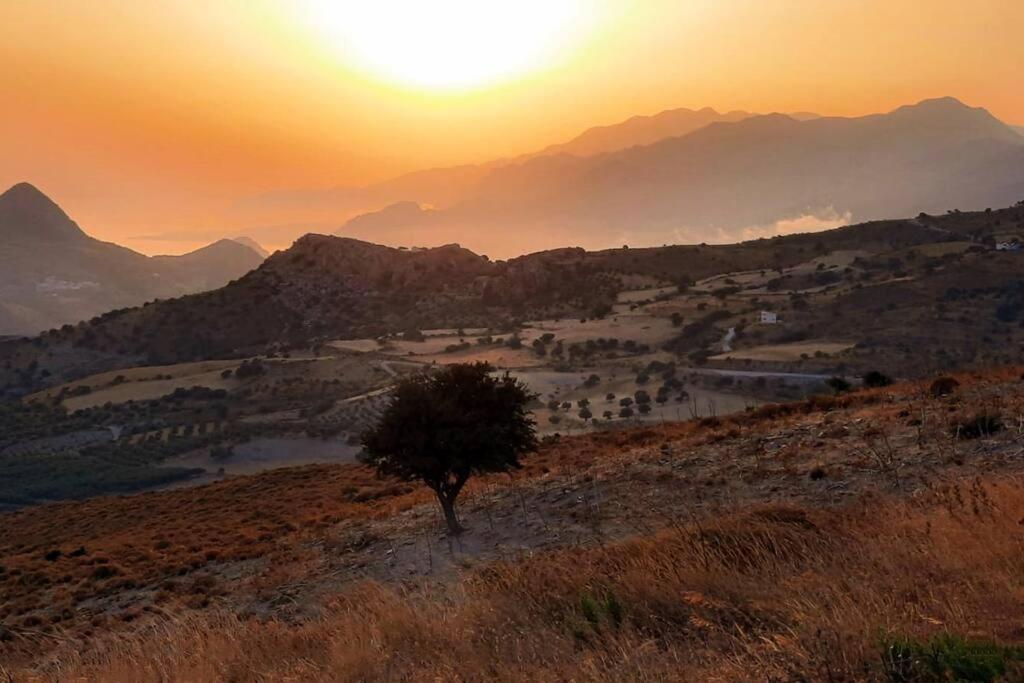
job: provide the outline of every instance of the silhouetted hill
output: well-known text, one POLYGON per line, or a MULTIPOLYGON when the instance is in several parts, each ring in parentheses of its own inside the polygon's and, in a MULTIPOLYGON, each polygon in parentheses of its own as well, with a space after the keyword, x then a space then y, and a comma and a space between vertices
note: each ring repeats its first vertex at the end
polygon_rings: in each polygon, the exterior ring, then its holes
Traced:
POLYGON ((497 263, 453 244, 422 250, 395 249, 352 239, 307 234, 286 251, 275 253, 257 269, 217 290, 107 313, 78 329, 59 332, 52 337, 85 348, 122 356, 141 357, 157 362, 247 353, 341 337, 363 337, 420 327, 497 325, 524 314, 552 314, 583 311, 613 298, 615 287, 594 271, 566 271, 577 258, 574 249, 497 263))
POLYGON ((360 218, 360 225, 346 225, 341 232, 367 237, 357 229, 370 225, 377 240, 401 243, 417 232, 482 245, 504 254, 571 243, 595 247, 627 242, 640 245, 685 241, 726 241, 775 232, 778 222, 812 216, 828 219, 846 215, 865 220, 951 209, 1006 205, 1024 196, 1024 139, 983 109, 969 107, 949 97, 900 108, 889 113, 856 118, 822 117, 802 121, 780 114, 753 117, 732 123, 713 123, 689 134, 630 149, 588 157, 563 155, 541 156, 493 169, 476 183, 463 200, 447 208, 424 213, 416 220, 391 221, 387 215, 360 218))
POLYGON ((80 321, 114 308, 137 305, 149 299, 171 297, 217 287, 257 266, 263 259, 250 248, 236 242, 224 240, 182 256, 148 257, 118 245, 94 239, 81 230, 57 205, 33 186, 22 182, 0 195, 0 334, 25 334, 80 321))
POLYGON ((55 242, 72 243, 80 243, 90 238, 50 199, 31 184, 23 182, 15 185, 0 195, 0 243, 51 243, 55 242))

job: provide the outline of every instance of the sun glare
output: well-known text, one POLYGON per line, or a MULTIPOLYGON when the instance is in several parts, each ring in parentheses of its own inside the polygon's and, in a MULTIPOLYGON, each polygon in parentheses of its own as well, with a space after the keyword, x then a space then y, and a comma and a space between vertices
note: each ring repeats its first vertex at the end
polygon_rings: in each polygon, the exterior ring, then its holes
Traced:
POLYGON ((376 78, 408 87, 433 90, 457 90, 485 86, 527 74, 553 62, 566 53, 585 19, 582 0, 354 0, 346 2, 312 0, 309 5, 311 21, 349 65, 376 78))

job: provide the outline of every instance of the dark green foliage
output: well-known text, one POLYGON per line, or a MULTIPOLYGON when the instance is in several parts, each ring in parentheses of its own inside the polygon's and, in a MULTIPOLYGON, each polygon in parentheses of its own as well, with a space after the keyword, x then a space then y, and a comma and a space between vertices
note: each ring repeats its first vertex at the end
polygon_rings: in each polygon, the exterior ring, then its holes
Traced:
POLYGON ((508 375, 495 377, 486 363, 451 365, 434 374, 417 375, 404 380, 395 388, 394 397, 377 426, 363 436, 366 461, 376 467, 380 473, 406 480, 421 480, 436 493, 452 533, 462 531, 454 510, 454 501, 471 474, 506 471, 520 466, 518 456, 537 447, 534 424, 526 406, 536 398, 522 383, 508 375))
POLYGON ((839 376, 834 376, 825 381, 825 383, 834 393, 839 394, 848 391, 851 387, 850 382, 839 376))
POLYGON ((410 328, 403 332, 402 337, 405 341, 418 342, 423 342, 425 338, 421 331, 417 328, 410 328))
POLYGON ((863 377, 863 385, 868 388, 879 388, 891 385, 893 381, 888 376, 878 371, 873 370, 866 373, 863 377))
POLYGON ((988 640, 967 640, 959 636, 950 634, 941 634, 923 642, 910 638, 899 637, 888 639, 883 644, 882 666, 886 679, 894 683, 938 683, 949 681, 994 682, 998 680, 1007 680, 1012 668, 1016 675, 1011 680, 1018 680, 1024 669, 1019 663, 1024 661, 1024 648, 1003 646, 988 640))
POLYGON ((265 374, 265 369, 259 358, 253 358, 255 359, 244 361, 235 371, 235 376, 240 379, 244 379, 259 376, 265 374))
POLYGON ((80 453, 73 451, 48 454, 31 454, 20 456, 6 456, 0 460, 0 505, 17 506, 29 505, 48 500, 81 499, 97 495, 113 493, 126 493, 185 479, 202 473, 201 469, 177 467, 162 467, 155 465, 153 457, 137 448, 117 448, 113 445, 102 448, 93 448, 80 453))
POLYGON ((587 641, 592 636, 605 631, 615 631, 621 627, 626 617, 625 608, 615 595, 610 593, 605 597, 596 597, 587 593, 580 595, 578 610, 584 621, 573 627, 573 633, 577 639, 587 641))

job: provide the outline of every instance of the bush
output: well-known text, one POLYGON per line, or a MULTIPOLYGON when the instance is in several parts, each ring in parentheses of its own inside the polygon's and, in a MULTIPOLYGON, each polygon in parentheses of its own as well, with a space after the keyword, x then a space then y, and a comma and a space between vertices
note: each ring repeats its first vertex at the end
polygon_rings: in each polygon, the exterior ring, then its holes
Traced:
POLYGON ((840 394, 850 390, 851 387, 850 383, 842 377, 837 376, 833 376, 824 383, 835 393, 840 394))
POLYGON ((974 439, 993 434, 1003 430, 1002 416, 997 412, 983 411, 963 420, 958 421, 951 425, 951 432, 960 439, 974 439))
POLYGON ((929 391, 930 395, 934 398, 945 396, 953 393, 959 386, 959 382, 955 379, 951 377, 939 377, 932 382, 929 391))
POLYGON ((888 386, 892 384, 892 379, 880 372, 874 370, 867 373, 863 376, 863 385, 868 388, 879 388, 888 386))
POLYGON ((240 379, 259 376, 265 374, 265 369, 260 359, 259 358, 255 358, 250 361, 244 361, 235 371, 235 376, 240 379))

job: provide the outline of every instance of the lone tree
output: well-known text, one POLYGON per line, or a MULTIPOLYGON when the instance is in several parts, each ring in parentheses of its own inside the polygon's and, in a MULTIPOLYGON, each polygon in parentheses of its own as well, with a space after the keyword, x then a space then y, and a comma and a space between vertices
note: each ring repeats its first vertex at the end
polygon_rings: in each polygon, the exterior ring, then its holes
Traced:
POLYGON ((520 467, 519 456, 537 447, 534 422, 526 406, 537 397, 521 382, 507 374, 497 377, 490 374, 491 368, 487 363, 452 364, 437 373, 416 375, 401 381, 395 389, 393 399, 377 426, 362 436, 367 462, 375 466, 380 473, 408 480, 421 480, 435 492, 452 535, 464 531, 455 512, 455 500, 472 473, 503 472, 520 467))

